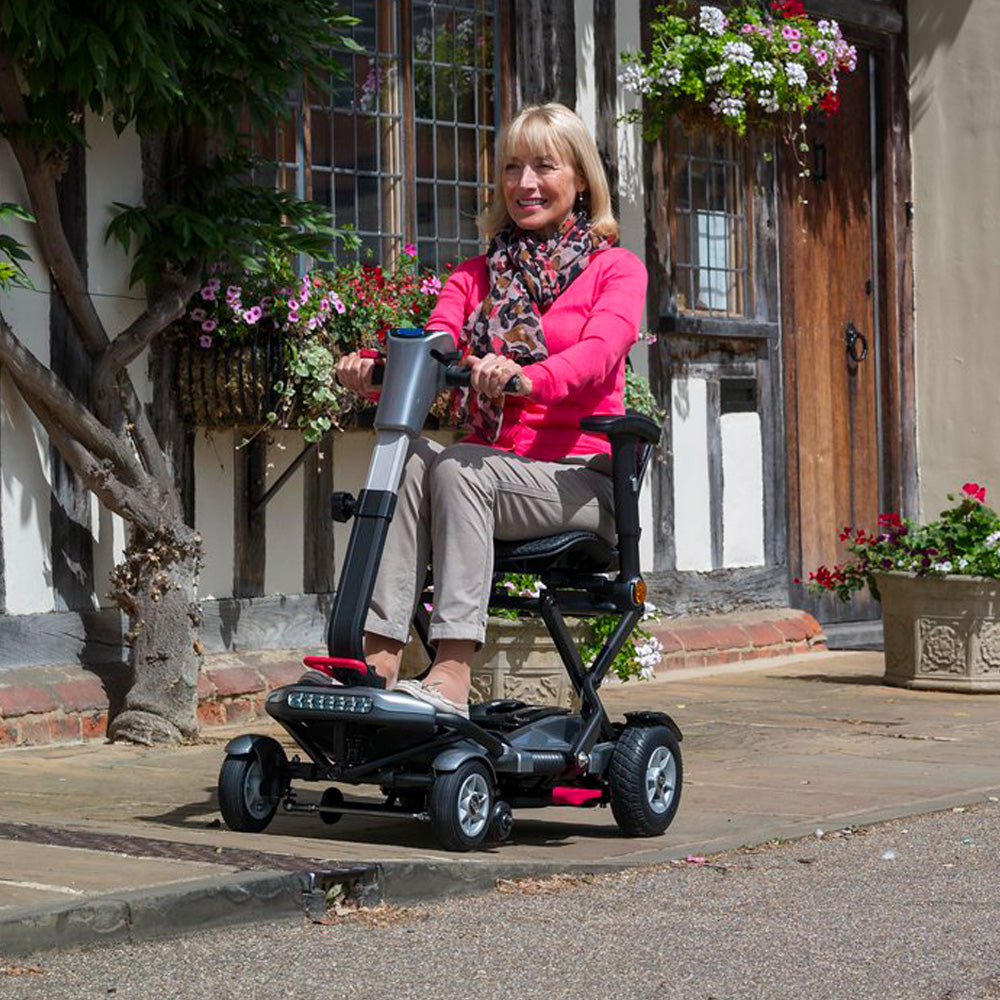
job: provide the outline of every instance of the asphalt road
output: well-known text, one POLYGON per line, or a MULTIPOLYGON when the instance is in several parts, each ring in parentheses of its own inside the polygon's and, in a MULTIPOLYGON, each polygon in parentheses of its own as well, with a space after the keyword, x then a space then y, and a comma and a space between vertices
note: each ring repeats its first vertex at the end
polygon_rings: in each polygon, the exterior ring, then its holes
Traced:
POLYGON ((537 883, 409 910, 387 909, 336 916, 327 925, 292 922, 191 935, 175 940, 44 956, 15 965, 0 958, 0 996, 14 1000, 193 998, 256 1000, 311 997, 392 998, 655 998, 685 1000, 887 998, 894 1000, 980 1000, 1000 997, 1000 804, 988 801, 970 808, 729 853, 596 880, 537 883))

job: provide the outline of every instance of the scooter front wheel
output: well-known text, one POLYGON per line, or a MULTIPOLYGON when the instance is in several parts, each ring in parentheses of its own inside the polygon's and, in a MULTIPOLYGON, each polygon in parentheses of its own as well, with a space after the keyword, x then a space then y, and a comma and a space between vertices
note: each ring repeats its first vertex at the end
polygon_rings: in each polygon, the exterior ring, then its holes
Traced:
POLYGON ((260 832, 266 828, 275 814, 278 804, 278 797, 274 792, 275 778, 256 753, 248 756, 227 756, 221 766, 218 784, 219 807, 224 820, 230 829, 243 832, 260 832))
POLYGON ((621 830, 628 836, 654 836, 662 834, 672 822, 679 805, 683 776, 680 747, 673 733, 666 726, 630 725, 624 729, 615 748, 609 767, 608 780, 612 812, 621 830))
POLYGON ((492 773, 481 760, 468 760, 454 771, 441 774, 436 778, 430 792, 428 805, 432 822, 439 840, 446 850, 467 851, 480 846, 486 838, 490 828, 494 797, 492 773))

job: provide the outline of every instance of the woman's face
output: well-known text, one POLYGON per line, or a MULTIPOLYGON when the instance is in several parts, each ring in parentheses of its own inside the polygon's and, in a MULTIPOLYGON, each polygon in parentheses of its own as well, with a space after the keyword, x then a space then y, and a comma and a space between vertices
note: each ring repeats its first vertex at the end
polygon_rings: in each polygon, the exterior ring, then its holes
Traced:
POLYGON ((522 146, 514 149, 503 165, 502 178, 504 196, 508 213, 512 221, 522 229, 544 237, 552 236, 572 212, 577 195, 586 190, 586 183, 577 173, 572 163, 553 151, 536 151, 522 146))

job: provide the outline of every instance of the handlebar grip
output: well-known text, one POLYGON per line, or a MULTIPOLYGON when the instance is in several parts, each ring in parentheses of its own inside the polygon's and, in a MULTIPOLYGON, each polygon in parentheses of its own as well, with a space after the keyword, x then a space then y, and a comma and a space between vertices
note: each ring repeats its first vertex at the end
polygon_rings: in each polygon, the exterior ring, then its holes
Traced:
MULTIPOLYGON (((463 366, 449 365, 445 373, 445 379, 446 385, 457 387, 466 387, 470 385, 471 379, 471 369, 463 366)), ((504 386, 504 392, 514 394, 519 392, 521 388, 521 380, 519 375, 513 375, 504 386)))

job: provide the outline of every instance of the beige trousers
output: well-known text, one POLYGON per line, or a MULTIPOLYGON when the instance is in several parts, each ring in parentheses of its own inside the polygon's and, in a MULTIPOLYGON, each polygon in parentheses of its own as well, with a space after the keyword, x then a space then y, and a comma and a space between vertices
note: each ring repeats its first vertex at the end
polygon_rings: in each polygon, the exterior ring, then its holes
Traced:
POLYGON ((421 437, 411 445, 395 512, 388 534, 365 626, 367 632, 406 643, 424 582, 428 563, 433 562, 434 601, 429 639, 468 639, 482 645, 485 638, 488 599, 491 592, 494 538, 511 541, 542 537, 573 529, 590 530, 614 542, 613 488, 607 456, 576 457, 560 461, 539 461, 479 445, 460 443, 446 447, 421 437))

